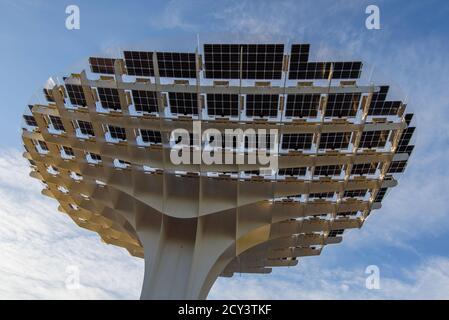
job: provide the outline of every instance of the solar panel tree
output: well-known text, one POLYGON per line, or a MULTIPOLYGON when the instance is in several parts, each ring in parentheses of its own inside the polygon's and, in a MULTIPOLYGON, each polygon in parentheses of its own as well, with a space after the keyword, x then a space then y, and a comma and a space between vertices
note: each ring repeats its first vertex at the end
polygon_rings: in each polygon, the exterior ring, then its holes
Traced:
POLYGON ((63 81, 44 90, 45 103, 35 103, 25 112, 22 137, 25 149, 24 157, 30 161, 31 176, 44 182, 43 194, 57 199, 60 211, 65 213, 79 226, 97 233, 104 242, 124 248, 132 255, 145 259, 145 273, 141 299, 205 299, 218 276, 230 277, 237 273, 267 274, 275 267, 295 266, 301 257, 319 255, 325 246, 341 242, 345 230, 361 227, 374 209, 379 209, 388 189, 397 185, 396 175, 404 171, 413 148, 410 144, 414 130, 411 126, 412 114, 405 114, 406 105, 400 101, 388 101, 389 86, 359 83, 363 65, 361 61, 309 61, 310 44, 294 44, 289 48, 281 44, 217 44, 206 44, 192 52, 126 51, 115 58, 93 57, 89 59, 90 69, 66 76, 63 81), (276 130, 274 141, 258 134, 255 145, 240 135, 229 144, 221 143, 213 147, 213 152, 248 155, 263 148, 275 150, 276 166, 267 170, 259 163, 175 163, 170 159, 174 146, 182 144, 181 151, 206 149, 207 144, 219 138, 195 134, 195 124, 220 131, 230 128, 236 130, 276 130), (188 143, 176 136, 175 128, 186 130, 188 143))

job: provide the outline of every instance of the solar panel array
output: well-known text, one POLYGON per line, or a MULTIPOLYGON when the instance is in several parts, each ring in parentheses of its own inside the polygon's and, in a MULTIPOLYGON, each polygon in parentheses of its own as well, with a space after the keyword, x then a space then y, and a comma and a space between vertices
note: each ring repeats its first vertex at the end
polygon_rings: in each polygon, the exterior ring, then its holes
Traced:
POLYGON ((136 90, 132 90, 132 93, 134 104, 136 111, 142 112, 146 112, 150 113, 159 111, 158 110, 158 102, 157 93, 153 91, 136 90))
POLYGON ((34 117, 35 116, 29 115, 25 115, 23 116, 27 125, 30 126, 37 127, 38 125, 34 117))
POLYGON ((360 140, 359 147, 362 148, 381 148, 385 147, 386 142, 389 135, 390 131, 386 130, 378 130, 376 131, 371 131, 363 132, 363 133, 360 140))
POLYGON ((355 117, 359 106, 359 102, 361 97, 360 93, 339 93, 335 94, 329 94, 327 102, 325 116, 328 117, 355 117))
POLYGON ((154 76, 153 56, 153 52, 131 51, 124 51, 125 64, 128 75, 135 76, 148 76, 146 77, 154 76))
POLYGON ((64 131, 66 131, 65 130, 64 126, 60 117, 56 116, 50 115, 49 118, 55 130, 64 131))
POLYGON ((103 108, 115 110, 121 110, 121 105, 118 90, 113 88, 106 88, 98 87, 97 89, 100 101, 103 108))
POLYGON ((338 132, 334 133, 325 133, 321 134, 319 146, 319 149, 328 149, 332 150, 339 149, 347 149, 349 145, 351 134, 351 132, 338 132))
MULTIPOLYGON (((156 54, 159 73, 159 76, 163 77, 180 78, 196 78, 196 59, 194 53, 168 52, 157 52, 156 54)), ((153 60, 153 52, 137 51, 125 51, 124 54, 126 67, 128 75, 151 77, 155 76, 155 70, 153 60)))
POLYGON ((204 44, 205 73, 205 78, 224 79, 281 79, 282 73, 282 68, 284 53, 284 44, 216 44, 204 44))
MULTIPOLYGON (((27 154, 37 171, 47 159, 59 157, 65 161, 52 161, 51 165, 64 174, 66 168, 80 176, 87 171, 90 176, 82 181, 89 187, 69 190, 64 199, 74 202, 69 208, 61 201, 62 206, 75 220, 91 212, 84 205, 89 200, 96 204, 98 194, 111 195, 112 201, 117 201, 122 190, 106 187, 97 194, 99 186, 127 181, 131 191, 125 198, 131 202, 134 195, 142 197, 162 191, 167 200, 162 207, 169 216, 172 209, 183 216, 195 207, 196 213, 211 202, 214 210, 237 203, 228 189, 236 186, 236 195, 247 198, 242 192, 249 189, 256 200, 240 211, 257 209, 259 204, 266 208, 276 205, 283 205, 275 209, 282 223, 292 223, 296 241, 303 236, 320 237, 314 245, 291 243, 285 248, 296 248, 289 251, 310 250, 309 254, 316 254, 329 238, 340 236, 346 228, 360 226, 359 219, 366 218, 372 208, 369 195, 375 195, 374 202, 380 202, 398 174, 403 172, 414 146, 410 144, 414 129, 410 126, 413 114, 404 114, 405 105, 401 101, 387 101, 389 86, 381 86, 379 92, 373 92, 370 106, 361 104, 369 98, 373 86, 363 85, 351 81, 313 83, 317 80, 338 79, 359 79, 363 64, 358 61, 315 61, 310 58, 310 46, 306 44, 293 44, 290 53, 280 44, 205 44, 202 52, 125 51, 123 58, 89 58, 92 73, 117 76, 88 79, 84 73, 64 78, 64 85, 44 91, 48 105, 35 104, 30 108, 32 115, 24 115, 26 124, 35 128, 24 127, 24 142, 27 154), (212 166, 183 164, 178 169, 167 157, 168 148, 181 144, 179 135, 169 133, 174 128, 187 128, 189 132, 185 145, 206 147, 214 144, 216 136, 208 135, 209 141, 202 141, 189 130, 193 121, 202 121, 203 127, 220 129, 275 128, 279 130, 279 169, 271 171, 261 170, 259 166, 216 164, 212 166), (363 111, 367 107, 369 116, 392 116, 387 118, 365 120, 363 111), (215 194, 198 206, 197 201, 211 192, 215 194), (103 108, 124 112, 101 112, 100 104, 103 108), (311 229, 308 235, 302 232, 302 227, 311 229), (194 187, 197 180, 201 180, 201 188, 194 187), (86 142, 81 134, 92 137, 86 142), (186 186, 184 179, 189 179, 193 182, 186 186), (363 150, 373 148, 386 148, 382 150, 363 150), (257 80, 255 81, 222 81, 229 80, 257 80), (138 77, 156 77, 142 80, 138 77), (55 134, 54 129, 65 132, 55 134)), ((117 229, 101 214, 85 224, 100 233, 105 242, 119 241, 135 255, 143 256, 143 249, 138 240, 131 245, 121 236, 136 237, 122 225, 117 229), (92 224, 99 218, 105 228, 92 224)), ((240 151, 246 157, 263 147, 256 134, 252 138, 246 135, 243 145, 237 144, 235 136, 226 152, 234 156, 240 151)), ((289 253, 273 260, 267 254, 249 266, 264 268, 273 264, 292 263, 298 254, 289 253)), ((52 179, 45 179, 49 194, 58 196, 61 192, 54 191, 52 179)), ((282 256, 283 248, 268 247, 268 251, 282 256)), ((227 147, 223 132, 217 149, 227 147)), ((268 135, 264 140, 266 149, 273 147, 268 135)), ((151 205, 141 200, 139 210, 151 205)), ((238 263, 243 273, 249 265, 238 263)), ((256 253, 256 249, 248 249, 248 253, 256 253)))
POLYGON ((313 134, 305 133, 307 134, 284 134, 282 137, 282 148, 285 149, 298 150, 302 150, 311 149, 312 145, 313 134))
POLYGON ((295 168, 290 168, 280 169, 278 170, 278 174, 282 176, 305 176, 307 171, 307 167, 297 167, 295 168))
POLYGON ((87 104, 86 99, 81 85, 75 85, 67 84, 65 85, 70 102, 74 105, 83 107, 88 105, 87 104))
POLYGON ((374 200, 374 202, 381 202, 386 194, 386 193, 388 189, 389 188, 380 188, 374 200))
POLYGON ((140 129, 141 136, 143 141, 149 143, 153 143, 158 144, 162 143, 161 133, 159 131, 155 131, 151 130, 140 129))
POLYGON ((93 57, 89 58, 89 63, 91 68, 91 72, 95 73, 104 74, 114 74, 114 64, 116 60, 117 59, 107 58, 106 58, 93 57))
POLYGON ((358 61, 338 62, 308 62, 309 54, 309 45, 299 44, 293 44, 291 49, 289 75, 289 79, 305 80, 328 79, 332 70, 332 79, 356 79, 360 77, 362 66, 362 62, 358 61))
POLYGON ((320 101, 321 94, 290 94, 287 96, 286 109, 286 117, 316 117, 318 112, 320 101))
POLYGON ((125 128, 109 125, 108 128, 110 134, 112 138, 124 141, 126 140, 126 133, 125 128))
POLYGON ((333 197, 335 193, 333 192, 326 192, 322 193, 311 193, 309 194, 309 198, 333 198, 333 197))
POLYGON ((157 52, 157 59, 160 77, 185 78, 196 78, 196 62, 194 53, 188 53, 166 52, 157 52))
POLYGON ((379 165, 379 163, 361 163, 359 164, 354 164, 352 167, 351 174, 354 175, 360 175, 371 174, 375 174, 376 171, 379 165))
POLYGON ((361 190, 349 190, 345 191, 343 197, 348 197, 352 198, 361 197, 365 197, 365 196, 368 191, 369 190, 363 189, 359 189, 361 190))
POLYGON ((248 94, 246 97, 246 115, 250 117, 276 117, 278 112, 279 95, 255 94, 248 94))
POLYGON ((325 166, 316 166, 314 171, 314 175, 319 176, 327 176, 340 175, 342 170, 342 166, 340 165, 329 165, 325 166))
MULTIPOLYGON (((211 79, 245 79, 278 80, 282 78, 284 58, 284 44, 205 44, 203 48, 204 54, 204 77, 211 79)), ((337 61, 319 62, 309 62, 309 56, 310 44, 293 44, 291 48, 288 78, 302 80, 328 79, 332 69, 332 79, 355 79, 360 77, 362 66, 361 61, 351 61, 341 62, 337 61)), ((195 53, 177 52, 156 52, 159 73, 160 77, 183 78, 197 78, 197 65, 195 53)), ((132 76, 155 77, 155 69, 153 63, 153 52, 147 51, 124 51, 124 58, 127 74, 132 76)), ((92 57, 89 60, 92 73, 114 74, 114 64, 117 59, 92 57)))
POLYGON ((389 89, 389 86, 381 86, 379 92, 373 93, 370 106, 368 111, 368 115, 380 115, 382 116, 395 115, 397 114, 402 103, 399 101, 386 101, 389 89))
POLYGON ((79 120, 77 122, 81 132, 83 134, 91 136, 95 136, 95 134, 93 128, 92 123, 90 122, 79 120))
POLYGON ((194 115, 198 115, 198 108, 197 95, 196 93, 182 92, 169 92, 170 109, 173 114, 194 115))
POLYGON ((391 174, 392 173, 402 173, 405 169, 407 165, 407 161, 392 161, 387 171, 387 173, 391 174))
POLYGON ((343 234, 344 233, 344 229, 340 229, 336 230, 331 230, 328 235, 328 237, 336 237, 343 234))
POLYGON ((236 94, 228 94, 218 93, 214 94, 207 94, 207 108, 209 116, 238 116, 239 112, 239 96, 236 94))

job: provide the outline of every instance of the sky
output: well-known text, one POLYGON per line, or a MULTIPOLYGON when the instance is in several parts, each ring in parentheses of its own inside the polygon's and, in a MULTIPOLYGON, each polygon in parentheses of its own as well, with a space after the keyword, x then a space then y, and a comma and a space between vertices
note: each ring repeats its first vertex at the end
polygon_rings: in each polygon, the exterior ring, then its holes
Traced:
POLYGON ((312 56, 319 57, 341 56, 360 59, 371 67, 376 81, 390 84, 408 104, 408 110, 415 113, 415 150, 405 173, 384 200, 380 210, 374 210, 362 229, 346 232, 342 244, 325 247, 320 257, 303 257, 296 267, 275 269, 271 275, 236 275, 232 278, 219 278, 210 292, 211 299, 449 299, 449 208, 447 192, 449 188, 449 173, 446 169, 449 158, 449 53, 449 1, 436 1, 354 1, 247 1, 129 1, 125 2, 92 1, 0 0, 0 62, 3 75, 0 79, 1 112, 0 127, 0 299, 138 299, 143 277, 143 260, 129 256, 126 250, 102 243, 96 234, 77 227, 68 217, 58 212, 56 201, 40 195, 41 184, 28 176, 30 170, 21 155, 23 151, 20 137, 21 115, 48 77, 78 71, 76 67, 84 62, 88 56, 113 54, 122 48, 145 46, 195 48, 198 39, 249 39, 260 42, 311 43, 312 56), (71 4, 80 6, 81 30, 67 30, 65 8, 71 4), (368 30, 365 26, 366 6, 376 4, 380 10, 380 30, 368 30), (380 289, 366 288, 366 267, 376 265, 380 272, 380 289), (66 285, 75 269, 81 285, 75 288, 66 285))

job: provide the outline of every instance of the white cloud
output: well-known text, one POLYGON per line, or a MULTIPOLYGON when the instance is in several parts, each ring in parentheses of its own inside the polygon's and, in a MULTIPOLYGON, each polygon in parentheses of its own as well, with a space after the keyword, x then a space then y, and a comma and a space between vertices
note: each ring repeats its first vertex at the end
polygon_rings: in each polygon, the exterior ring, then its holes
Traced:
POLYGON ((449 259, 441 257, 434 257, 425 262, 410 269, 400 270, 403 276, 401 279, 384 277, 380 269, 380 289, 367 289, 365 285, 366 277, 365 268, 355 268, 347 269, 339 268, 333 269, 322 267, 317 260, 318 258, 309 258, 316 261, 304 259, 298 267, 278 270, 272 275, 249 276, 245 275, 241 276, 237 275, 230 279, 219 279, 212 288, 209 298, 215 299, 343 299, 449 299, 449 259))
POLYGON ((96 234, 80 228, 68 217, 57 211, 57 202, 40 194, 41 186, 37 180, 30 178, 27 174, 30 170, 27 164, 18 151, 2 151, 0 157, 0 299, 112 299, 116 298, 135 299, 139 297, 141 284, 143 279, 143 260, 131 257, 125 250, 112 246, 105 245, 96 234), (65 283, 69 275, 66 271, 67 266, 79 267, 81 290, 66 290, 65 283))
POLYGON ((173 29, 177 28, 186 31, 190 31, 194 30, 198 27, 191 22, 187 22, 186 15, 187 11, 191 8, 192 4, 189 2, 177 0, 171 0, 166 2, 166 4, 161 12, 154 13, 151 17, 150 23, 154 28, 163 29, 173 29))

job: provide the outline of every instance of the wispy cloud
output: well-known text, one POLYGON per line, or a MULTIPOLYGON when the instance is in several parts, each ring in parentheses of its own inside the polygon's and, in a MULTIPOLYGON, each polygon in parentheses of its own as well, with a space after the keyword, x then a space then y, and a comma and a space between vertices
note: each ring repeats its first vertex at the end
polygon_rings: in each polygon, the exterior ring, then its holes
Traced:
POLYGON ((192 4, 189 2, 178 0, 170 0, 166 2, 166 3, 161 12, 154 12, 151 16, 150 23, 154 28, 161 29, 179 29, 185 31, 193 31, 197 30, 197 25, 189 21, 187 17, 189 13, 191 17, 196 13, 192 9, 192 4))
POLYGON ((143 278, 143 260, 132 257, 122 249, 104 244, 96 234, 79 228, 70 218, 57 211, 57 202, 40 194, 41 184, 27 175, 30 170, 26 162, 18 151, 13 150, 0 153, 0 269, 0 299, 107 299, 122 298, 135 299, 139 297, 141 282, 143 278), (80 290, 67 290, 65 284, 70 274, 66 268, 74 265, 80 270, 80 290))
POLYGON ((235 276, 230 279, 219 279, 212 289, 210 299, 445 299, 449 298, 449 259, 441 257, 433 257, 424 263, 410 268, 401 270, 404 274, 404 279, 400 279, 383 276, 381 268, 380 273, 380 289, 367 289, 365 285, 367 275, 364 268, 357 268, 347 269, 341 268, 331 269, 323 268, 319 263, 304 261, 299 267, 279 270, 270 276, 265 275, 257 276, 235 276))

